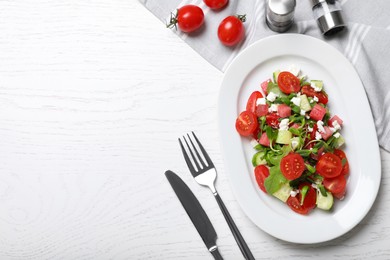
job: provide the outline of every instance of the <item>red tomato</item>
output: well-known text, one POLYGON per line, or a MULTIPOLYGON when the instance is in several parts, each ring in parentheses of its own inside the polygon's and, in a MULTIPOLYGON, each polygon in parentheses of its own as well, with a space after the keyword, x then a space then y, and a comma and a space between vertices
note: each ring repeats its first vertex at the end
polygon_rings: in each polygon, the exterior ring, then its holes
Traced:
POLYGON ((275 113, 271 113, 267 115, 266 116, 266 124, 276 129, 279 128, 279 123, 278 119, 281 118, 275 113))
POLYGON ((257 128, 258 126, 258 122, 257 118, 255 114, 249 111, 243 111, 238 117, 236 120, 236 129, 240 135, 245 136, 249 136, 253 134, 257 128))
POLYGON ((218 9, 223 8, 228 2, 228 0, 203 0, 206 5, 210 8, 215 10, 218 9))
POLYGON ((247 102, 246 110, 251 112, 254 113, 256 112, 256 108, 257 104, 256 103, 258 99, 263 97, 263 95, 258 91, 254 91, 250 96, 247 102))
POLYGON ((287 94, 289 94, 295 92, 299 92, 300 88, 300 80, 295 76, 291 73, 286 71, 283 71, 279 73, 277 81, 279 87, 281 91, 287 94))
POLYGON ((256 167, 255 167, 254 171, 256 180, 258 185, 260 189, 266 193, 268 192, 266 190, 264 184, 265 179, 269 176, 269 169, 264 165, 260 165, 256 167))
POLYGON ((177 12, 175 16, 171 15, 170 23, 166 25, 169 28, 176 27, 177 23, 181 31, 186 32, 191 32, 201 27, 204 22, 204 15, 203 10, 199 7, 195 5, 185 5, 177 10, 177 12))
POLYGON ((286 203, 292 210, 300 214, 307 215, 311 210, 315 208, 316 204, 316 199, 317 195, 316 190, 312 187, 310 183, 306 182, 301 184, 300 183, 299 188, 300 192, 298 193, 296 197, 294 197, 290 196, 286 203), (304 198, 303 203, 301 203, 302 201, 302 189, 304 186, 308 186, 308 190, 304 198))
POLYGON ((301 90, 302 94, 304 94, 309 97, 316 97, 318 98, 318 102, 323 104, 327 104, 328 102, 328 98, 326 94, 322 91, 320 92, 316 92, 311 86, 307 85, 304 85, 301 90))
POLYGON ((220 24, 218 28, 218 37, 219 39, 224 45, 229 46, 233 46, 239 43, 243 38, 245 34, 245 28, 243 24, 244 21, 245 23, 245 15, 240 15, 236 16, 229 16, 224 19, 220 24))
POLYGON ((332 153, 328 152, 328 153, 323 154, 319 159, 316 165, 316 171, 322 176, 326 178, 334 178, 340 175, 342 170, 342 163, 340 158, 336 155, 332 153))
POLYGON ((305 165, 302 156, 296 153, 291 153, 282 158, 282 159, 280 163, 280 168, 283 175, 289 180, 293 180, 301 176, 305 169, 305 165))
POLYGON ((343 150, 337 149, 335 149, 334 152, 335 156, 336 154, 343 162, 343 159, 345 159, 345 163, 342 167, 341 175, 345 175, 349 173, 349 165, 348 160, 346 156, 346 155, 343 150))
POLYGON ((323 180, 323 184, 325 188, 335 196, 335 197, 340 199, 340 198, 344 196, 346 188, 346 179, 344 175, 339 175, 338 177, 332 178, 326 178, 323 180))

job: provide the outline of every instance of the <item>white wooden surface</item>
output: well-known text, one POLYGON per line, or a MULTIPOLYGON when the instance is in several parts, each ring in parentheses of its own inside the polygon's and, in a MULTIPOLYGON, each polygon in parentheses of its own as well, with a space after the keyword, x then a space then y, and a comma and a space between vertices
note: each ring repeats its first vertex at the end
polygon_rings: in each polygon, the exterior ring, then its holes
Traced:
POLYGON ((178 173, 195 193, 216 227, 220 250, 225 259, 242 259, 241 254, 214 199, 208 190, 196 184, 188 172, 179 149, 177 137, 193 129, 202 140, 219 171, 217 187, 228 208, 257 259, 307 259, 313 257, 320 259, 390 259, 390 154, 381 149, 382 169, 382 183, 378 198, 368 216, 354 229, 339 239, 319 245, 295 245, 275 239, 258 229, 243 213, 235 200, 224 172, 216 122, 218 93, 223 74, 206 62, 143 7, 137 0, 90 0, 71 1, 23 0, 13 1, 1 0, 0 5, 0 259, 212 259, 165 178, 164 171, 170 169, 178 173))

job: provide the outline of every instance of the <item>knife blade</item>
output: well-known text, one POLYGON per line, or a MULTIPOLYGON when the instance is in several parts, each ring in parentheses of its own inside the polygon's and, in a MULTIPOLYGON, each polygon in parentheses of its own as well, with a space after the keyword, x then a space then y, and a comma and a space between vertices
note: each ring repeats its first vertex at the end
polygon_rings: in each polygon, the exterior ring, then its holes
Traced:
POLYGON ((169 170, 165 172, 165 175, 181 203, 191 220, 202 239, 210 253, 214 256, 214 258, 219 260, 223 259, 218 250, 217 244, 216 243, 217 235, 213 226, 207 215, 199 202, 195 196, 189 188, 183 181, 180 177, 173 172, 169 170))

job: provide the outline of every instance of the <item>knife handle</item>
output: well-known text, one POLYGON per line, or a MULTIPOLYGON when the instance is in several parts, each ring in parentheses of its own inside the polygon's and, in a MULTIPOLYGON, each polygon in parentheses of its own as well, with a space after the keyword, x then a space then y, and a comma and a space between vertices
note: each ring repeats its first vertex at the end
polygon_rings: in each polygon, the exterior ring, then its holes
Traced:
POLYGON ((228 211, 221 198, 217 192, 215 192, 214 195, 221 210, 227 222, 229 227, 232 232, 235 239, 245 259, 250 260, 255 260, 250 250, 242 236, 239 231, 228 211))
POLYGON ((218 248, 214 249, 216 250, 211 251, 211 253, 213 256, 215 260, 223 260, 223 258, 218 250, 218 248))

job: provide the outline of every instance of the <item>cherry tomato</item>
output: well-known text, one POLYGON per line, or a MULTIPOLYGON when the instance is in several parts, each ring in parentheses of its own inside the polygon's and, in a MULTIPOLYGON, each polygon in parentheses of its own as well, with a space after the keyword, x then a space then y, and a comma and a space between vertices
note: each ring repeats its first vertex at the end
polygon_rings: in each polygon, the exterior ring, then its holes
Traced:
POLYGON ((320 157, 316 165, 316 171, 322 176, 326 178, 334 178, 340 175, 342 170, 342 163, 340 158, 336 155, 332 153, 328 152, 327 152, 320 157))
POLYGON ((301 88, 302 95, 303 94, 304 94, 309 97, 316 97, 318 98, 318 102, 323 104, 327 104, 328 102, 328 98, 326 94, 322 91, 320 92, 316 92, 311 86, 307 85, 306 85, 301 88))
POLYGON ((247 103, 246 110, 251 112, 254 113, 256 112, 256 108, 257 104, 256 103, 258 99, 263 97, 263 95, 258 91, 254 91, 250 96, 247 103))
POLYGON ((214 9, 214 10, 223 8, 228 2, 228 0, 203 0, 204 2, 209 8, 214 9))
POLYGON ((219 25, 218 30, 218 37, 219 39, 224 45, 229 46, 233 46, 237 44, 244 38, 245 32, 245 28, 243 24, 244 21, 245 23, 245 15, 240 15, 236 16, 229 16, 224 19, 219 25))
POLYGON ((317 195, 316 190, 312 187, 310 183, 302 183, 299 187, 300 192, 294 197, 290 196, 286 202, 289 207, 294 211, 298 213, 303 215, 307 215, 311 210, 315 208, 316 204, 316 199, 317 195), (308 188, 307 192, 302 203, 302 196, 301 192, 304 186, 307 186, 308 188))
POLYGON ((344 175, 339 175, 338 177, 332 178, 326 178, 323 180, 323 184, 325 188, 335 196, 335 197, 340 199, 341 198, 344 196, 346 188, 346 179, 344 175))
POLYGON ((288 94, 295 92, 299 92, 300 88, 300 81, 296 76, 291 73, 287 71, 283 71, 279 73, 277 81, 279 87, 281 91, 287 94, 288 94))
POLYGON ((256 167, 254 170, 255 177, 258 185, 260 189, 266 193, 268 192, 266 190, 264 184, 265 179, 269 176, 269 169, 264 165, 258 165, 260 166, 256 166, 256 167))
POLYGON ((178 9, 176 15, 172 15, 170 19, 170 23, 166 25, 169 28, 176 27, 177 23, 181 31, 186 32, 192 32, 196 30, 201 27, 204 22, 204 15, 203 10, 199 7, 195 5, 186 5, 178 9))
POLYGON ((266 115, 266 124, 276 129, 279 128, 279 123, 278 119, 281 118, 275 113, 271 113, 266 115))
POLYGON ((293 180, 301 176, 305 169, 305 165, 302 156, 296 153, 291 153, 282 158, 282 159, 280 163, 280 169, 283 175, 289 180, 293 180))
POLYGON ((339 149, 335 149, 334 152, 334 154, 338 156, 342 161, 342 163, 344 159, 345 160, 345 164, 342 167, 342 169, 341 174, 343 175, 347 175, 349 172, 349 165, 348 160, 345 153, 344 152, 344 151, 339 149))
POLYGON ((258 127, 258 122, 257 118, 255 114, 249 111, 243 111, 238 117, 236 120, 236 129, 240 135, 245 136, 249 136, 253 134, 256 130, 258 127))

